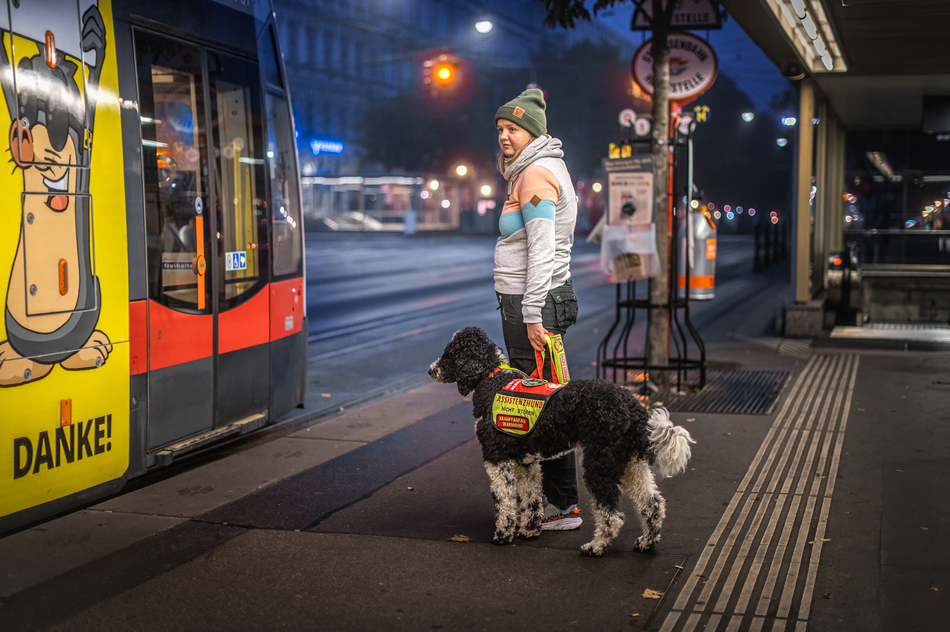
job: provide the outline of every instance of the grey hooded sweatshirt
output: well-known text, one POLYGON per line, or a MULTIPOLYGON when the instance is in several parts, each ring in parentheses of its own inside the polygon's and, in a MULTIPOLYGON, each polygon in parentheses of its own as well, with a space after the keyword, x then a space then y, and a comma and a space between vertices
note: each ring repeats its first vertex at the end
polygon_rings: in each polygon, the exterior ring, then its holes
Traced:
POLYGON ((523 318, 525 323, 542 323, 541 311, 550 289, 564 284, 570 277, 570 260, 577 210, 577 201, 569 173, 562 158, 561 141, 545 134, 532 141, 512 164, 505 168, 500 157, 498 167, 509 184, 509 198, 504 207, 499 223, 501 235, 496 244, 494 277, 496 293, 523 296, 523 318))

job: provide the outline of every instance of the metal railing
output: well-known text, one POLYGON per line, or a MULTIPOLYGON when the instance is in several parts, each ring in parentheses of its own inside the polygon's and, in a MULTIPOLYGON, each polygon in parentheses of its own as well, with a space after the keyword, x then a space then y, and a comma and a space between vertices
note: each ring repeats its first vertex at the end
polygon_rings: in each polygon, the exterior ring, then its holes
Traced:
POLYGON ((869 229, 865 230, 844 230, 843 241, 856 243, 860 264, 904 264, 927 265, 950 265, 950 230, 880 229, 869 229))

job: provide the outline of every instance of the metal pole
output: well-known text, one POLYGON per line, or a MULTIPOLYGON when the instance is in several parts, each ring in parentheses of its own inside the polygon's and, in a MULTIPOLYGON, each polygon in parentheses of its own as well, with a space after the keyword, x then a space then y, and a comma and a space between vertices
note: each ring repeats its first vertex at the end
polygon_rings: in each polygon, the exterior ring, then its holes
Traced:
MULTIPOLYGON (((692 208, 693 176, 693 147, 691 131, 688 136, 688 183, 687 206, 685 215, 687 238, 687 269, 685 272, 688 278, 690 270, 694 267, 694 238, 691 219, 692 208)), ((686 299, 690 299, 687 294, 686 299)))

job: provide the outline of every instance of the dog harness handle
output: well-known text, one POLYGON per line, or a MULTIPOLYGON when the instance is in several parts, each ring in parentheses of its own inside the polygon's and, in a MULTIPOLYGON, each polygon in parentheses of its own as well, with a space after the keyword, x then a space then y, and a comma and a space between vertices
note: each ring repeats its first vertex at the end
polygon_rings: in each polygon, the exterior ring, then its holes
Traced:
MULTIPOLYGON (((543 371, 545 355, 545 351, 540 351, 535 348, 536 367, 529 377, 532 379, 543 379, 543 371)), ((557 371, 555 369, 553 354, 551 355, 552 381, 554 383, 558 383, 557 371)), ((545 337, 555 335, 545 330, 545 337)))

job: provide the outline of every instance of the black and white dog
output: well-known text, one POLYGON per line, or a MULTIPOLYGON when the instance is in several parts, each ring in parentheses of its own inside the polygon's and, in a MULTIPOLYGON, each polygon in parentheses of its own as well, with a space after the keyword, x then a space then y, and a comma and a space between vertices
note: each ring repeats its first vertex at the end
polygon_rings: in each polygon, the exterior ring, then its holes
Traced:
POLYGON ((596 526, 593 540, 581 547, 584 554, 600 557, 623 525, 624 515, 619 509, 621 490, 633 500, 639 513, 643 531, 635 546, 642 551, 650 550, 658 542, 666 503, 655 485, 651 467, 661 479, 683 472, 691 453, 689 443, 694 442, 685 428, 673 425, 664 407, 648 412, 629 391, 613 383, 599 380, 574 380, 552 394, 531 433, 519 437, 498 431, 489 421, 494 395, 511 380, 526 376, 518 370, 497 368, 508 361, 503 352, 481 329, 470 327, 456 333, 429 370, 430 376, 442 383, 456 383, 461 396, 474 391, 473 399, 476 430, 489 478, 497 515, 493 544, 511 543, 518 529, 521 538, 537 537, 541 534, 542 504, 540 463, 580 447, 583 452, 583 479, 592 498, 596 526), (515 512, 520 509, 520 526, 515 512))

